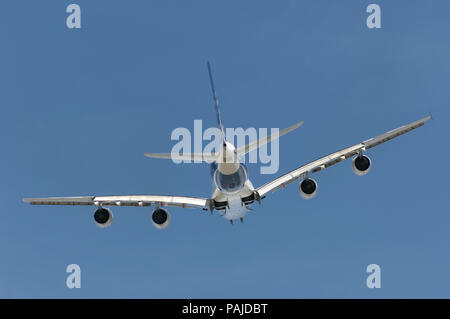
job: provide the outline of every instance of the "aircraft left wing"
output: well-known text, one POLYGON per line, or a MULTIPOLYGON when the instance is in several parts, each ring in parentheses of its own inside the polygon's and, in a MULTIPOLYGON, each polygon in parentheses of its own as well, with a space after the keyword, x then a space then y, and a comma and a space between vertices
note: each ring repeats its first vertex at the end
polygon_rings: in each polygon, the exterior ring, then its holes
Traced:
POLYGON ((308 173, 315 173, 354 156, 362 152, 410 131, 421 126, 432 117, 430 116, 424 118, 380 135, 336 152, 311 162, 292 171, 260 187, 256 190, 260 199, 268 193, 273 192, 284 187, 288 184, 302 178, 306 177, 308 173))
POLYGON ((153 204, 161 206, 174 206, 186 208, 208 208, 209 200, 205 198, 161 195, 120 195, 118 196, 90 196, 68 197, 29 198, 23 198, 23 202, 28 202, 32 205, 85 205, 108 206, 150 206, 153 204))

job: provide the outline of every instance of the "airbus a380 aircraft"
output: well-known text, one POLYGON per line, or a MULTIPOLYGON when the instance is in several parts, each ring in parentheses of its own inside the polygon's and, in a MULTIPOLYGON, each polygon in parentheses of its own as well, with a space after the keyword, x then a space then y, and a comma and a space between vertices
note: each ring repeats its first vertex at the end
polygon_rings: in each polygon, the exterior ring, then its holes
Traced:
POLYGON ((347 159, 353 157, 352 164, 353 171, 358 175, 364 175, 369 172, 371 165, 370 159, 363 152, 378 145, 423 125, 431 116, 426 117, 378 136, 330 154, 293 170, 273 180, 258 188, 254 188, 248 177, 247 168, 238 160, 244 155, 299 127, 303 121, 279 132, 279 134, 261 138, 256 141, 237 148, 225 139, 224 128, 221 121, 216 94, 210 66, 208 62, 208 70, 218 125, 220 129, 222 138, 221 148, 220 152, 209 154, 202 153, 184 154, 163 154, 145 153, 147 157, 168 159, 197 160, 211 162, 211 173, 215 188, 210 198, 156 195, 85 196, 73 197, 27 198, 22 200, 33 205, 93 205, 97 207, 93 217, 99 227, 107 227, 111 225, 113 218, 112 211, 105 206, 155 206, 152 216, 152 221, 155 227, 162 229, 167 227, 170 221, 170 215, 164 207, 169 206, 176 206, 186 208, 199 208, 213 212, 215 210, 221 212, 221 216, 233 223, 233 220, 239 219, 243 222, 243 218, 250 210, 250 205, 256 201, 260 203, 268 194, 280 189, 293 182, 301 179, 298 190, 302 197, 308 199, 314 197, 317 191, 317 183, 309 176, 313 173, 318 172, 347 159))

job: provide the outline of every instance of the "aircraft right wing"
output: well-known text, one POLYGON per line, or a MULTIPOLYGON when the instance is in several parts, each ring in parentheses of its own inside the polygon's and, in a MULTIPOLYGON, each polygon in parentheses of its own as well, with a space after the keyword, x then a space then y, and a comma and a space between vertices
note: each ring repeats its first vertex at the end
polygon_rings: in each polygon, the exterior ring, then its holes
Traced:
POLYGON ((301 178, 305 178, 308 173, 315 173, 347 159, 360 153, 408 132, 423 125, 427 121, 432 117, 430 116, 424 118, 380 135, 352 146, 343 149, 311 162, 275 179, 260 187, 256 191, 260 199, 261 198, 270 192, 274 192, 279 189, 301 178))

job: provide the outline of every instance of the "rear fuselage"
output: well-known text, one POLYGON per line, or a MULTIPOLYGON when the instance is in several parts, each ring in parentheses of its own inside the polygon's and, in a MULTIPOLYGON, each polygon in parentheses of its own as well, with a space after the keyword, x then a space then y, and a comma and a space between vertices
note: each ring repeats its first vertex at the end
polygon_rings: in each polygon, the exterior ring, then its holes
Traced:
POLYGON ((235 148, 232 144, 226 142, 222 145, 224 146, 216 162, 211 163, 210 168, 211 176, 213 180, 214 190, 211 198, 217 202, 226 202, 227 204, 222 215, 225 218, 230 220, 242 218, 249 210, 243 202, 243 199, 253 194, 254 188, 248 177, 247 167, 242 163, 240 163, 236 155, 235 148))

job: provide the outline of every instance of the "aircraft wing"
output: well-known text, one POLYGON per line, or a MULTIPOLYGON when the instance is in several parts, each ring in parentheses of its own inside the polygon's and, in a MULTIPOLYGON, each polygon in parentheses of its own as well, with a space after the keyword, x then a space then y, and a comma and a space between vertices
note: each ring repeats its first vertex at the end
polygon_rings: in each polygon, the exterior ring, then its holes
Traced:
POLYGON ((85 205, 108 206, 150 206, 153 204, 161 206, 176 206, 186 208, 208 208, 209 200, 205 198, 158 195, 120 195, 118 196, 90 196, 68 197, 29 198, 24 198, 23 201, 28 202, 32 205, 85 205))
POLYGON ((410 131, 421 126, 432 117, 429 116, 422 119, 390 131, 378 136, 341 150, 311 162, 292 171, 260 187, 256 190, 261 198, 270 192, 273 192, 281 188, 283 188, 288 184, 306 176, 309 173, 315 173, 358 154, 359 152, 367 150, 378 145, 410 131))

